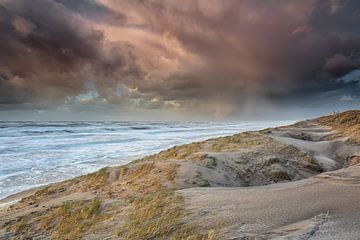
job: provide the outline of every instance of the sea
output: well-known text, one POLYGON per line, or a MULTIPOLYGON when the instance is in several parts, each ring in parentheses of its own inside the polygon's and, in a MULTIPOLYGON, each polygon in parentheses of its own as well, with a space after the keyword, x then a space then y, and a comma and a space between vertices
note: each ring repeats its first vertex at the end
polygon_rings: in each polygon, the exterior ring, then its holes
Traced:
POLYGON ((121 165, 150 154, 156 153, 173 146, 216 137, 229 135, 245 131, 256 130, 293 123, 295 121, 250 121, 228 122, 135 122, 130 122, 0 122, 0 199, 19 192, 51 183, 68 179, 95 171, 106 166, 121 165))

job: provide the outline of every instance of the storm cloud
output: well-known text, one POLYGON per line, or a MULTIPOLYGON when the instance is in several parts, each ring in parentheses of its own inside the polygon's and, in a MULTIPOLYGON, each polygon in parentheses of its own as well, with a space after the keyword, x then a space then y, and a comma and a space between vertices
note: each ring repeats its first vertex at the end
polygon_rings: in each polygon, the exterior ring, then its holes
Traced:
POLYGON ((326 106, 330 108, 344 102, 360 103, 360 85, 359 81, 360 53, 360 2, 355 0, 307 0, 303 1, 273 0, 247 0, 209 1, 203 0, 165 1, 155 0, 143 1, 81 0, 77 1, 57 0, 0 0, 0 109, 20 109, 73 108, 77 111, 120 108, 170 110, 201 114, 209 116, 222 117, 246 114, 249 108, 309 108, 326 106))

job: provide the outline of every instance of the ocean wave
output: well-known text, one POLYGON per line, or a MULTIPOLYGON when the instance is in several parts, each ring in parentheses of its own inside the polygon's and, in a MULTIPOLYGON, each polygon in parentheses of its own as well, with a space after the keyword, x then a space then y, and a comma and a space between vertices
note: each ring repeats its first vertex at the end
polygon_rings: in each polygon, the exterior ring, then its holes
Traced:
POLYGON ((137 130, 147 130, 152 129, 152 127, 146 126, 132 126, 134 127, 130 127, 130 129, 137 130))
POLYGON ((44 134, 59 133, 75 133, 75 131, 69 130, 49 130, 41 131, 29 130, 25 130, 27 131, 22 131, 22 133, 27 134, 44 134))

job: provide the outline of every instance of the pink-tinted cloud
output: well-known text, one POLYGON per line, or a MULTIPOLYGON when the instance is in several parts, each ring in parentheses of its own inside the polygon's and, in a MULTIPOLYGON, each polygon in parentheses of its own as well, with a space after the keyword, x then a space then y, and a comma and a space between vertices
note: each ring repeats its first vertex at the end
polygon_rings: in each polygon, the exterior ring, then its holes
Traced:
POLYGON ((212 1, 200 0, 169 1, 153 0, 146 1, 134 0, 113 1, 109 0, 81 0, 77 1, 55 0, 48 1, 0 0, 1 53, 0 60, 0 101, 3 106, 34 103, 41 101, 59 105, 89 91, 96 91, 96 102, 105 102, 110 105, 138 108, 179 109, 221 115, 235 114, 258 103, 278 106, 284 103, 304 103, 321 104, 320 97, 335 101, 341 95, 356 95, 360 85, 338 79, 359 68, 360 32, 358 25, 360 21, 360 2, 353 0, 335 0, 331 1, 313 0, 298 1, 278 0, 263 1, 259 0, 216 0, 212 1), (93 86, 90 90, 89 83, 93 86))

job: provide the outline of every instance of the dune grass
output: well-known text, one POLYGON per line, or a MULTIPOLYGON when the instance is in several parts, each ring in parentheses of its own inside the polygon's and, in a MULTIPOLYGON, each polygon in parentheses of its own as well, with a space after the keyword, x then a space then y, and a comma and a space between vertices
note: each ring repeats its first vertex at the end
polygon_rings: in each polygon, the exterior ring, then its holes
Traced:
POLYGON ((257 132, 244 132, 242 133, 241 133, 230 136, 218 138, 213 140, 214 141, 212 147, 211 145, 211 150, 215 152, 219 152, 234 151, 242 149, 252 148, 258 146, 270 143, 274 141, 273 139, 257 132))
POLYGON ((91 201, 86 201, 66 202, 55 211, 49 219, 48 218, 46 224, 50 224, 50 222, 57 222, 57 224, 53 231, 53 235, 55 239, 80 239, 83 232, 87 231, 97 222, 101 219, 101 207, 102 203, 101 200, 95 198, 91 201))
POLYGON ((184 200, 182 196, 170 190, 165 190, 136 197, 130 198, 129 204, 132 206, 124 225, 118 228, 116 232, 117 236, 127 240, 138 239, 136 240, 155 239, 182 239, 205 240, 210 240, 214 239, 214 231, 205 231, 203 233, 193 226, 189 225, 182 220, 184 200))
POLYGON ((187 144, 176 146, 175 146, 166 150, 159 152, 161 153, 154 154, 144 158, 143 160, 157 161, 166 160, 173 160, 186 159, 190 157, 193 154, 201 151, 204 142, 197 142, 193 143, 187 144))
POLYGON ((206 155, 206 161, 205 166, 209 168, 216 168, 217 164, 217 159, 215 157, 206 155))
POLYGON ((360 144, 360 110, 354 110, 350 111, 347 111, 342 113, 321 117, 315 120, 319 124, 331 127, 337 131, 341 134, 350 138, 350 141, 357 144, 360 144))
POLYGON ((106 185, 109 177, 109 172, 107 168, 103 168, 95 172, 84 176, 83 179, 82 189, 88 191, 89 189, 94 190, 98 189, 106 185))
POLYGON ((102 203, 100 199, 95 198, 91 200, 71 201, 66 202, 60 206, 54 207, 44 211, 33 212, 27 215, 18 218, 16 222, 8 226, 7 230, 14 231, 16 235, 15 239, 37 239, 35 235, 32 234, 35 232, 42 233, 50 239, 65 240, 74 240, 81 239, 84 233, 90 231, 94 225, 100 221, 106 219, 107 215, 101 213, 102 203))
POLYGON ((274 181, 277 182, 289 180, 291 180, 287 172, 285 171, 278 170, 276 171, 271 172, 271 176, 274 181))

